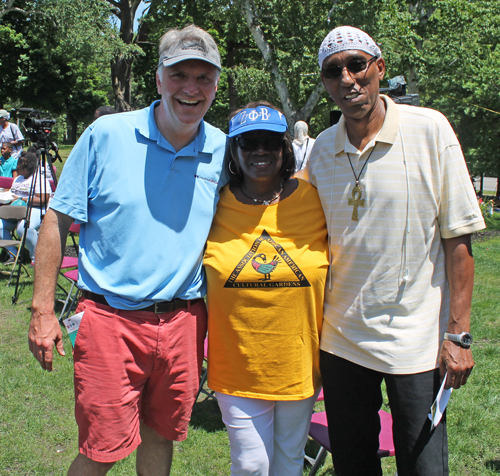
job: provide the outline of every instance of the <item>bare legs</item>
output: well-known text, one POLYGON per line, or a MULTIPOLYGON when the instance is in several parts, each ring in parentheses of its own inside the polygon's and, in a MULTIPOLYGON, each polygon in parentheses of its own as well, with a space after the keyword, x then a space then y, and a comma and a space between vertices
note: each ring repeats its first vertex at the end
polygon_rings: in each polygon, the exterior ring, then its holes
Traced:
POLYGON ((173 442, 162 437, 154 430, 148 427, 141 421, 140 433, 142 442, 137 449, 136 464, 137 476, 169 476, 170 470, 172 460, 173 446, 173 442))
MULTIPOLYGON (((148 427, 141 421, 140 433, 142 442, 137 448, 136 461, 137 476, 169 476, 173 450, 173 442, 161 436, 154 430, 148 427)), ((80 453, 73 462, 68 472, 68 476, 105 476, 115 463, 100 463, 92 460, 80 453)))

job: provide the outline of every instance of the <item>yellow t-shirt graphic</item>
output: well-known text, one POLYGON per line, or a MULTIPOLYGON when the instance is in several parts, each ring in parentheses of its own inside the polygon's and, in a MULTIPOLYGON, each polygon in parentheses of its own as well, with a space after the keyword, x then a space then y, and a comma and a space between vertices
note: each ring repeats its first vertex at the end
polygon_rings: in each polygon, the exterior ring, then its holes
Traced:
POLYGON ((310 286, 309 282, 300 269, 282 247, 274 241, 265 229, 260 236, 255 240, 250 250, 242 259, 235 268, 228 279, 224 287, 293 287, 310 286))

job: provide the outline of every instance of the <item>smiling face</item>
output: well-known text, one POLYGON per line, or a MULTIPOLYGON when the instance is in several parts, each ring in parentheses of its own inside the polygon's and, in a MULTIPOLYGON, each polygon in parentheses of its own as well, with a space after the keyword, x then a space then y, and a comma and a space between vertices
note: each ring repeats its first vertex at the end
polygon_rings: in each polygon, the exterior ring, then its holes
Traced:
POLYGON ((156 76, 158 92, 161 96, 160 113, 165 121, 175 130, 187 126, 197 126, 208 110, 215 96, 219 75, 216 67, 202 60, 187 60, 168 67, 160 66, 156 76))
POLYGON ((239 135, 238 137, 237 156, 239 168, 244 176, 244 182, 249 185, 257 182, 262 185, 268 183, 270 191, 277 186, 282 180, 280 171, 283 164, 283 134, 270 131, 256 130, 239 135), (250 142, 251 146, 253 141, 253 150, 245 150, 250 142), (276 148, 279 143, 279 149, 276 148))
POLYGON ((323 61, 322 70, 326 70, 330 67, 335 66, 339 66, 343 68, 340 77, 327 79, 322 72, 321 77, 327 91, 333 100, 340 108, 347 121, 350 119, 361 120, 370 116, 381 104, 379 94, 379 85, 385 74, 385 63, 382 57, 370 61, 373 57, 364 51, 354 50, 347 50, 335 54, 328 57, 323 61), (367 62, 367 68, 357 73, 350 73, 346 67, 348 65, 359 60, 363 60, 367 62))

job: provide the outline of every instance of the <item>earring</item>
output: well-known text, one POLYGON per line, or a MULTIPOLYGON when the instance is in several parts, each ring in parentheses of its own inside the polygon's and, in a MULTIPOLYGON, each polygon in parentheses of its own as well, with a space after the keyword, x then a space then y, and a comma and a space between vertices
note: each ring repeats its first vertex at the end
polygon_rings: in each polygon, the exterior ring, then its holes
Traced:
POLYGON ((228 166, 230 173, 234 175, 238 175, 238 172, 234 172, 231 168, 231 166, 233 163, 232 159, 229 163, 229 166, 228 166))

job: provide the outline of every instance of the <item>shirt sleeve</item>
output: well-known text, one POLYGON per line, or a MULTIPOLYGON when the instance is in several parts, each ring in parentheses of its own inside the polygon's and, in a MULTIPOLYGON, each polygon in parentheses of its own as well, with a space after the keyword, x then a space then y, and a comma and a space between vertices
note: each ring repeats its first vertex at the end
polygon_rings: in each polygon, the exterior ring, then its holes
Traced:
POLYGON ((485 225, 462 151, 451 126, 443 116, 444 124, 441 124, 440 159, 441 177, 441 195, 438 219, 442 238, 447 239, 472 233, 484 229, 485 225))
POLYGON ((21 132, 19 127, 18 126, 14 124, 14 129, 13 127, 14 135, 13 133, 14 139, 15 140, 20 141, 24 140, 24 137, 21 132))
POLYGON ((82 135, 70 154, 65 164, 53 198, 50 204, 50 208, 72 217, 78 223, 85 223, 88 219, 88 210, 89 186, 95 173, 95 153, 92 129, 90 126, 82 135))

